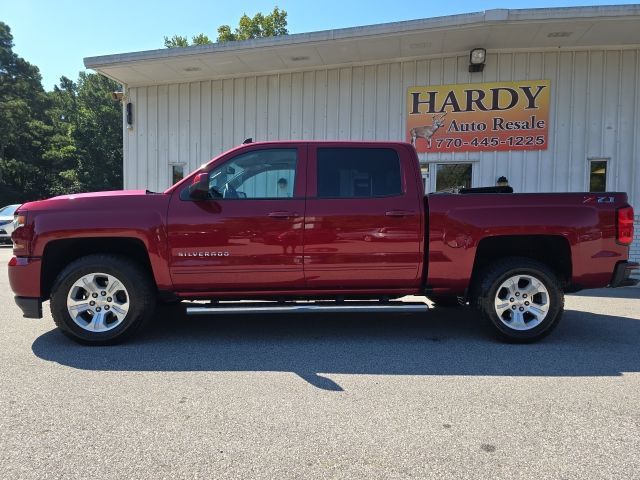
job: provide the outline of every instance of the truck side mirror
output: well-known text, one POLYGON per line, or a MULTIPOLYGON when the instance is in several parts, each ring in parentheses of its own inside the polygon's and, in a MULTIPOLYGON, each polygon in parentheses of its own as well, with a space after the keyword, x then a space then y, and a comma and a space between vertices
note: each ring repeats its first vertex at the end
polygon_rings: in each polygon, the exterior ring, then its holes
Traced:
POLYGON ((188 190, 189 192, 189 197, 195 200, 204 200, 208 198, 209 188, 209 177, 208 173, 200 173, 195 176, 188 190))

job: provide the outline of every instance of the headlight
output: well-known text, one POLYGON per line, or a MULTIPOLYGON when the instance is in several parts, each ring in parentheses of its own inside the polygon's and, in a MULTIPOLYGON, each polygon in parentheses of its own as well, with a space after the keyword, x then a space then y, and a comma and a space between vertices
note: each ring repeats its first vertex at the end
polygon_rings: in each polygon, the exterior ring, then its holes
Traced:
POLYGON ((14 229, 14 230, 19 228, 25 226, 26 222, 26 215, 14 215, 13 225, 14 229))
POLYGON ((26 212, 23 214, 14 215, 14 222, 13 220, 14 230, 12 234, 13 248, 13 252, 15 256, 29 256, 29 246, 33 233, 33 227, 26 227, 27 221, 27 216, 26 212))

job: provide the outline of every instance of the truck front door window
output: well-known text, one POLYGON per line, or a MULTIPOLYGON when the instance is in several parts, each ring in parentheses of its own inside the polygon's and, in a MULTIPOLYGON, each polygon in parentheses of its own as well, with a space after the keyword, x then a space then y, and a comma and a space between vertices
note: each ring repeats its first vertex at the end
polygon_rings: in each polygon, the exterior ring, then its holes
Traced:
POLYGON ((256 199, 292 198, 297 164, 297 149, 264 149, 249 152, 238 156, 211 171, 209 178, 209 193, 211 198, 256 199))

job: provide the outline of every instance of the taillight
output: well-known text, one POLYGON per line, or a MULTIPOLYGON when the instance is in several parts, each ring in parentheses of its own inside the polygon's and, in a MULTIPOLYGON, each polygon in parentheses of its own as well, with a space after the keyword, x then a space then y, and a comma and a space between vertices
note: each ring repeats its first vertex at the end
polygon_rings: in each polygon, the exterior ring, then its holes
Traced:
POLYGON ((632 244, 634 232, 634 212, 632 207, 628 206, 617 209, 617 241, 624 245, 632 244))

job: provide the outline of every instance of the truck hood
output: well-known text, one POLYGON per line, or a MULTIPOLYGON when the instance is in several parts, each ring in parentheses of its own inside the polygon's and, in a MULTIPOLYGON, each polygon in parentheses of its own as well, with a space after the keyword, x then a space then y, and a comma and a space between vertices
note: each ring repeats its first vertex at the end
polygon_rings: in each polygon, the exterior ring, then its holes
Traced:
POLYGON ((56 196, 47 200, 59 200, 68 199, 70 200, 84 198, 104 197, 123 196, 135 196, 151 194, 153 193, 146 190, 117 190, 113 191, 107 191, 91 192, 75 194, 56 196))
POLYGON ((135 198, 157 195, 147 190, 116 190, 112 191, 105 191, 82 193, 57 196, 47 199, 25 203, 17 210, 23 212, 31 210, 48 210, 60 208, 65 209, 72 208, 77 202, 84 203, 89 200, 93 205, 104 203, 106 205, 115 198, 120 199, 124 197, 135 198))

